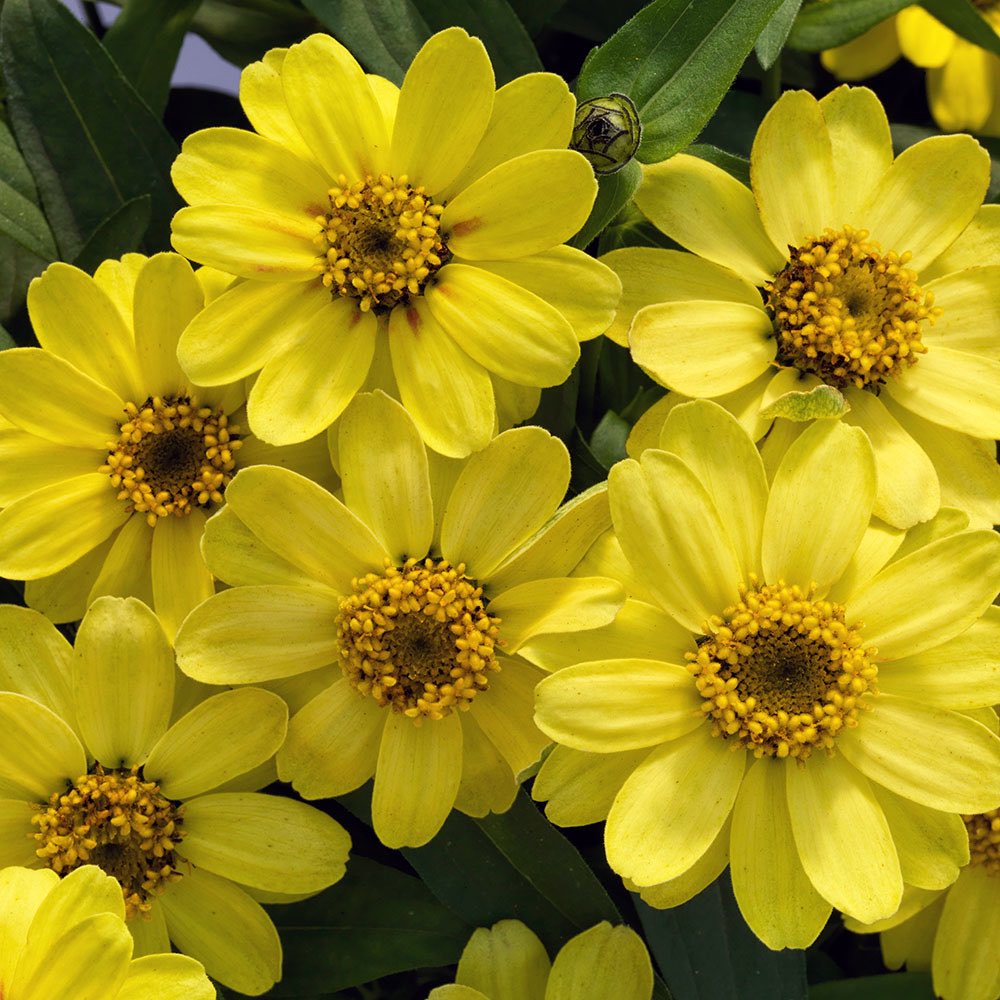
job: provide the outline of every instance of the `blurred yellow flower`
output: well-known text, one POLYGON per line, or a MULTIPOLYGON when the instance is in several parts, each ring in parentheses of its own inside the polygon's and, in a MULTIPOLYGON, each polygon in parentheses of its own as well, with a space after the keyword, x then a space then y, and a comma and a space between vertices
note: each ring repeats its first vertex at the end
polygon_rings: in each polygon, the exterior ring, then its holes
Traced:
POLYGON ((536 689, 536 722, 559 746, 539 772, 535 795, 552 794, 564 781, 591 801, 573 812, 561 801, 551 818, 592 821, 606 811, 605 845, 609 864, 652 905, 673 906, 708 885, 729 862, 737 902, 750 927, 770 948, 807 947, 824 926, 833 906, 866 922, 885 918, 898 909, 905 881, 937 889, 951 884, 968 857, 968 839, 958 813, 982 812, 1000 805, 1000 738, 959 711, 991 704, 998 697, 998 610, 990 605, 1000 586, 1000 537, 991 531, 967 531, 949 518, 906 534, 870 522, 876 487, 873 451, 863 431, 829 420, 813 423, 787 450, 769 483, 752 439, 723 408, 706 400, 675 406, 663 427, 660 446, 612 468, 608 493, 617 540, 647 598, 633 597, 622 610, 627 620, 594 631, 589 662, 561 665, 537 642, 524 654, 555 670, 536 689), (584 772, 598 754, 610 757, 590 783, 584 772), (590 758, 556 755, 562 748, 590 758))
POLYGON ((551 963, 544 947, 536 935, 519 920, 502 920, 489 929, 477 929, 463 951, 458 967, 455 984, 438 987, 429 994, 428 1000, 610 1000, 651 1000, 653 986, 653 971, 647 950, 640 936, 626 926, 613 927, 605 921, 568 940, 551 963))
MULTIPOLYGON (((821 58, 823 66, 841 80, 858 82, 887 68, 902 55, 914 64, 927 70, 927 94, 932 116, 943 131, 970 131, 990 136, 1000 136, 1000 104, 996 101, 1000 88, 1000 57, 958 36, 920 6, 912 6, 879 23, 857 38, 840 47, 823 52, 821 58)), ((1000 26, 1000 4, 993 0, 977 0, 976 6, 995 32, 1000 26)))
POLYGON ((194 381, 215 386, 260 370, 247 402, 251 430, 275 445, 303 440, 330 426, 361 388, 381 388, 403 400, 429 447, 458 458, 484 446, 494 432, 499 399, 516 387, 552 386, 565 380, 579 354, 579 341, 600 335, 610 322, 621 291, 616 277, 586 254, 561 244, 581 227, 597 193, 592 168, 580 154, 567 149, 576 105, 564 81, 552 74, 534 72, 497 89, 485 46, 458 27, 432 35, 416 55, 401 87, 365 73, 340 42, 318 34, 247 67, 241 81, 241 102, 256 132, 216 127, 189 136, 173 169, 173 181, 189 205, 173 219, 173 246, 187 256, 246 279, 210 306, 180 338, 180 364, 194 381))
POLYGON ((124 922, 125 909, 118 883, 94 865, 85 865, 62 880, 52 871, 10 867, 0 870, 0 995, 6 1000, 53 1000, 57 998, 102 998, 116 1000, 215 1000, 216 992, 198 961, 178 954, 161 954, 133 959, 133 940, 124 922))
POLYGON ((774 104, 757 133, 751 156, 751 190, 703 159, 683 154, 646 168, 635 202, 654 225, 693 253, 650 248, 617 249, 602 258, 624 281, 623 305, 607 336, 630 347, 634 360, 657 381, 683 396, 715 399, 736 415, 757 441, 772 425, 765 411, 780 397, 824 384, 842 392, 850 409, 844 420, 868 433, 879 469, 875 515, 902 529, 932 517, 942 503, 966 510, 978 527, 1000 522, 1000 477, 993 441, 1000 436, 1000 360, 995 349, 1000 312, 1000 206, 981 206, 989 182, 990 158, 969 136, 934 137, 914 145, 894 159, 886 113, 871 90, 841 87, 819 101, 804 91, 787 92, 774 104))
POLYGON ((179 369, 174 352, 182 329, 204 307, 206 291, 186 260, 174 254, 132 255, 102 263, 93 278, 69 264, 55 263, 30 285, 28 311, 41 347, 12 349, 0 354, 0 412, 6 420, 0 433, 0 576, 27 580, 26 601, 58 623, 80 619, 91 601, 100 595, 135 596, 155 608, 170 636, 190 609, 214 591, 199 549, 206 516, 222 503, 225 490, 237 467, 263 460, 313 471, 315 454, 326 454, 325 439, 281 452, 245 434, 244 386, 238 381, 208 389, 192 385, 179 369))
POLYGON ((118 880, 116 890, 139 956, 169 952, 171 945, 202 962, 212 977, 244 994, 261 995, 281 976, 281 946, 275 927, 257 901, 282 902, 317 892, 342 877, 351 841, 336 821, 306 804, 256 791, 275 779, 274 755, 287 733, 287 707, 276 694, 252 687, 210 695, 179 679, 172 650, 156 616, 138 600, 103 597, 94 603, 81 623, 74 648, 37 612, 7 605, 0 609, 0 865, 40 866, 64 876, 93 863, 118 880))
POLYGON ((231 585, 195 610, 177 635, 178 664, 191 678, 210 683, 257 683, 303 675, 315 677, 318 691, 294 716, 278 760, 279 774, 307 799, 343 794, 374 778, 372 809, 375 832, 389 846, 419 846, 434 837, 453 807, 476 817, 510 808, 520 774, 537 761, 547 741, 532 722, 533 690, 542 672, 515 654, 537 634, 585 631, 611 621, 625 596, 619 583, 608 579, 566 577, 595 536, 609 525, 606 490, 601 486, 559 509, 570 481, 570 460, 564 444, 537 426, 507 430, 465 461, 444 460, 426 449, 408 412, 380 391, 358 396, 341 421, 338 438, 344 502, 294 473, 268 466, 245 470, 233 480, 226 509, 209 523, 204 553, 214 573, 231 585))

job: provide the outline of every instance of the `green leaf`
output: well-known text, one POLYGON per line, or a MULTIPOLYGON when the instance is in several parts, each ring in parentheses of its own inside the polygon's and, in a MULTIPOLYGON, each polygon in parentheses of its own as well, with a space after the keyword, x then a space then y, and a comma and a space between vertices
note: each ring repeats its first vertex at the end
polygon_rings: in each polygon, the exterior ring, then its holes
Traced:
POLYGON ((935 994, 932 987, 930 974, 925 972, 905 972, 892 974, 855 978, 825 982, 812 986, 809 991, 809 1000, 933 1000, 935 994))
POLYGON ((121 206, 98 226, 73 262, 75 266, 92 274, 103 260, 121 257, 125 253, 135 251, 140 247, 142 236, 149 223, 151 207, 150 195, 143 195, 127 202, 121 206))
POLYGON ((261 58, 267 50, 276 47, 286 47, 321 28, 315 17, 292 0, 203 0, 190 28, 198 34, 224 58, 240 67, 261 58))
POLYGON ((139 94, 157 115, 162 115, 169 93, 170 81, 184 37, 200 4, 200 0, 126 0, 121 13, 107 31, 103 43, 123 74, 129 79, 139 94))
POLYGON ((303 0, 304 4, 338 40, 342 42, 368 70, 384 76, 398 84, 402 82, 407 67, 415 54, 431 32, 413 3, 407 0, 303 0))
POLYGON ((811 0, 802 9, 790 33, 787 44, 793 48, 811 52, 817 52, 844 44, 862 34, 878 23, 892 16, 902 9, 912 4, 912 0, 811 0))
POLYGON ((525 28, 532 36, 536 36, 551 20, 568 0, 511 0, 511 6, 521 21, 525 28))
POLYGON ((481 38, 490 55, 499 85, 518 75, 543 69, 530 37, 507 0, 349 0, 303 0, 304 4, 368 69, 401 83, 410 62, 425 40, 436 31, 456 25, 481 38))
POLYGON ((696 137, 719 104, 759 34, 784 0, 654 0, 586 59, 578 80, 578 95, 581 101, 618 92, 627 94, 637 105, 644 132, 637 158, 648 163, 663 161, 682 149, 696 137))
POLYGON ((768 70, 777 60, 793 26, 796 17, 804 0, 783 0, 758 38, 755 47, 755 52, 762 68, 768 70))
POLYGON ((0 324, 0 351, 6 350, 17 346, 17 345, 13 338, 5 328, 0 324))
MULTIPOLYGON (((549 823, 522 789, 509 812, 476 820, 453 811, 433 841, 424 847, 403 849, 402 853, 437 899, 472 927, 489 926, 503 918, 516 918, 531 927, 553 955, 570 937, 604 919, 617 924, 623 919, 594 874, 571 843, 549 823)), ((370 785, 356 792, 338 798, 339 803, 370 824, 370 785)))
POLYGON ((743 920, 733 896, 728 873, 724 873, 718 880, 690 901, 670 910, 654 910, 635 897, 647 943, 675 1000, 759 1000, 764 997, 785 1000, 806 1000, 807 988, 804 951, 772 951, 759 941, 743 920))
POLYGON ((612 410, 608 410, 601 419, 591 436, 589 444, 591 451, 604 468, 608 470, 617 462, 627 457, 625 446, 631 427, 628 422, 612 410))
POLYGON ((56 250, 53 235, 44 216, 38 206, 26 198, 0 178, 0 234, 8 236, 21 246, 39 258, 50 260, 55 258, 56 250))
POLYGON ((760 413, 760 417, 766 420, 782 418, 797 422, 806 422, 816 419, 824 419, 839 418, 850 410, 850 405, 841 393, 834 387, 823 384, 815 386, 811 391, 791 391, 779 397, 760 413))
POLYGON ((696 156, 721 168, 746 186, 750 186, 750 164, 748 159, 733 153, 720 149, 712 144, 691 144, 684 152, 696 156))
POLYGON ((275 997, 295 997, 332 992, 368 982, 391 973, 456 963, 474 927, 439 902, 420 880, 395 869, 352 854, 345 878, 320 894, 302 902, 270 907, 269 912, 279 930, 284 954, 282 981, 267 995, 275 997))
POLYGON ((17 141, 33 176, 62 259, 73 260, 99 225, 126 202, 148 193, 152 200, 152 215, 147 238, 150 250, 168 247, 170 219, 180 203, 170 184, 169 167, 177 152, 175 144, 91 33, 55 0, 5 0, 0 19, 0 56, 9 90, 8 107, 17 141))
POLYGON ((620 170, 615 173, 598 177, 598 193, 588 218, 578 233, 569 241, 570 245, 583 249, 591 243, 631 200, 642 179, 641 167, 636 160, 631 160, 620 170))
POLYGON ((978 46, 1000 56, 1000 38, 992 26, 983 18, 970 0, 922 0, 921 5, 938 20, 957 34, 978 46))

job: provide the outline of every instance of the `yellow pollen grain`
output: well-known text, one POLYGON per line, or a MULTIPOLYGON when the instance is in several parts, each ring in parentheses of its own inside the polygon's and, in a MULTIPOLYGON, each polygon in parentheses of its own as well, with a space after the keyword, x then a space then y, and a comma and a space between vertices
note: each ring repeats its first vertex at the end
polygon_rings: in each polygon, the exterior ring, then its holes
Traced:
POLYGON ((713 733, 759 756, 806 759, 815 748, 833 749, 838 732, 856 726, 863 695, 876 693, 876 649, 863 647, 859 627, 846 625, 844 606, 815 598, 813 586, 807 591, 784 583, 762 584, 752 575, 748 586, 740 587, 740 600, 709 620, 705 628, 706 637, 687 658, 703 701, 702 710, 711 723, 713 733))
POLYGON ((352 184, 342 175, 337 186, 329 190, 330 211, 316 219, 321 231, 315 241, 320 253, 317 268, 325 285, 334 295, 358 298, 360 310, 389 309, 412 296, 419 296, 427 280, 448 258, 449 252, 441 230, 440 216, 444 210, 421 186, 411 187, 405 174, 395 178, 384 173, 377 178, 369 176, 352 184))
POLYGON ((966 815, 962 816, 969 834, 970 850, 970 864, 984 867, 989 875, 1000 876, 1000 808, 982 814, 966 815))
POLYGON ((120 770, 106 770, 98 763, 91 772, 80 777, 69 790, 52 794, 47 807, 39 806, 31 821, 38 830, 31 835, 39 843, 35 854, 50 868, 62 876, 85 864, 96 864, 121 884, 128 917, 149 912, 152 900, 183 874, 178 870, 175 849, 184 835, 182 815, 183 807, 165 798, 156 783, 144 780, 140 775, 138 766, 120 770))
POLYGON ((822 237, 790 250, 790 263, 764 288, 778 343, 777 363, 814 375, 840 389, 852 386, 876 390, 890 379, 896 379, 928 349, 921 341, 922 323, 932 322, 942 314, 934 304, 933 293, 923 291, 916 281, 916 273, 905 266, 912 254, 883 253, 866 231, 846 227, 838 233, 828 229, 822 237))
POLYGON ((360 692, 420 723, 423 719, 440 720, 456 709, 467 710, 475 697, 489 687, 489 673, 499 671, 495 650, 499 640, 500 619, 487 613, 481 585, 465 575, 464 563, 453 567, 447 560, 409 558, 399 569, 387 561, 384 573, 370 573, 352 582, 353 593, 342 599, 337 623, 343 673, 360 692))
POLYGON ((221 503, 236 466, 235 455, 242 445, 238 429, 220 409, 198 406, 197 402, 186 396, 148 397, 140 406, 130 401, 125 408, 126 420, 121 423, 118 441, 109 442, 108 460, 99 470, 108 474, 119 499, 133 511, 143 513, 152 528, 160 517, 188 515, 195 506, 204 507, 221 503))

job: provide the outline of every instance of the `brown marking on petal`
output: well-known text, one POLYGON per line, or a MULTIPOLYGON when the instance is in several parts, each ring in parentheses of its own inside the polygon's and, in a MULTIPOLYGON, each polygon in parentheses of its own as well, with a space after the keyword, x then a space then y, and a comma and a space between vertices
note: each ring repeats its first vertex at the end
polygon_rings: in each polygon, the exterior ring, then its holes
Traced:
POLYGON ((422 321, 418 311, 412 307, 408 307, 406 311, 405 315, 411 329, 414 334, 419 334, 422 321))
POLYGON ((451 230, 451 235, 461 237, 472 233, 481 228, 483 224, 483 220, 479 216, 469 219, 463 220, 455 224, 451 230))

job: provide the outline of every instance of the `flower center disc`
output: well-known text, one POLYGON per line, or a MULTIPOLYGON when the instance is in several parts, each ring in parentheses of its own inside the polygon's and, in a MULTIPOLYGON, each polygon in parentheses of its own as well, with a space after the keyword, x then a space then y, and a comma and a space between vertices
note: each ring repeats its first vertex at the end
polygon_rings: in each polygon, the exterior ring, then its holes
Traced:
POLYGON ((31 822, 39 828, 33 835, 38 844, 36 855, 61 876, 85 864, 96 864, 122 886, 128 916, 149 911, 152 898, 163 892, 169 882, 182 877, 176 869, 175 848, 184 835, 182 827, 182 807, 164 797, 156 783, 145 781, 138 774, 139 768, 107 771, 98 763, 91 773, 81 776, 69 791, 53 793, 47 807, 39 807, 31 822))
POLYGON ((790 263, 764 288, 778 341, 777 363, 819 376, 826 383, 842 389, 850 385, 877 390, 889 378, 896 378, 927 349, 921 342, 921 324, 926 320, 934 321, 942 311, 933 305, 933 293, 925 293, 916 282, 916 273, 905 267, 912 254, 882 253, 877 244, 867 241, 868 233, 846 227, 840 234, 828 229, 823 237, 792 250, 790 263))
POLYGON ((398 569, 389 563, 382 574, 371 573, 353 581, 354 593, 342 599, 337 623, 343 671, 352 684, 383 707, 388 706, 418 721, 425 716, 438 721, 456 708, 467 709, 478 692, 488 689, 488 673, 500 670, 493 650, 498 641, 500 619, 487 613, 481 587, 464 573, 464 564, 453 567, 446 560, 408 560, 398 569))
POLYGON ((316 239, 323 256, 318 268, 323 274, 323 284, 335 294, 359 299, 361 310, 388 310, 408 297, 419 295, 426 281, 451 256, 440 230, 440 217, 444 209, 420 187, 410 187, 406 174, 396 178, 383 174, 377 180, 371 177, 348 186, 346 176, 339 177, 340 186, 329 190, 330 212, 316 218, 323 232, 316 239))
POLYGON ((99 470, 108 474, 121 499, 133 510, 144 513, 151 528, 160 517, 188 515, 193 507, 221 503, 236 464, 234 454, 241 446, 238 427, 230 424, 221 409, 199 406, 188 397, 149 397, 140 407, 130 401, 125 405, 126 421, 120 424, 120 439, 110 443, 108 461, 99 470))
POLYGON ((1000 808, 981 814, 963 816, 970 840, 970 863, 983 866, 990 875, 1000 876, 1000 808))
POLYGON ((844 606, 814 599, 812 589, 805 593, 797 586, 759 584, 752 576, 749 587, 740 587, 740 601, 708 620, 706 634, 696 653, 686 654, 703 701, 702 711, 713 720, 713 734, 733 740, 759 757, 765 755, 806 759, 816 747, 832 748, 841 728, 856 726, 860 696, 876 690, 875 648, 863 648, 859 630, 846 625, 844 606))

